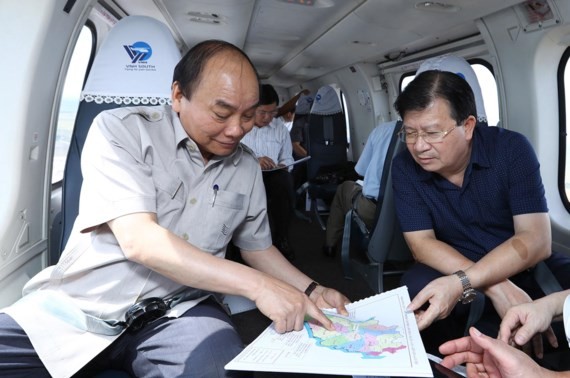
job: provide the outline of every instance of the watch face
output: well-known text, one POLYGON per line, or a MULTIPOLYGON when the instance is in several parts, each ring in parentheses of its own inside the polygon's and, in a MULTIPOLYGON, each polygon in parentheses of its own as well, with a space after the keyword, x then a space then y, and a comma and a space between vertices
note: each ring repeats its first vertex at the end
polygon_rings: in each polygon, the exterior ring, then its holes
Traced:
POLYGON ((476 297, 476 291, 471 289, 464 293, 461 301, 462 301, 463 304, 467 304, 472 302, 476 297))

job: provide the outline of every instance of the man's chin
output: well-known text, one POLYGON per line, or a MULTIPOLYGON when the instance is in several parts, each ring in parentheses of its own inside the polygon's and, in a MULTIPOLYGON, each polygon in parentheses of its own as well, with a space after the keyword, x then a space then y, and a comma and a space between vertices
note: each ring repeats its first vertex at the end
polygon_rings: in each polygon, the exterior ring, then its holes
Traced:
POLYGON ((229 146, 223 145, 215 149, 215 151, 212 151, 213 154, 222 157, 231 155, 236 149, 238 144, 236 144, 229 146))
POLYGON ((438 166, 437 165, 433 159, 428 160, 424 160, 416 159, 416 163, 423 169, 426 171, 431 172, 436 172, 438 168, 438 166))

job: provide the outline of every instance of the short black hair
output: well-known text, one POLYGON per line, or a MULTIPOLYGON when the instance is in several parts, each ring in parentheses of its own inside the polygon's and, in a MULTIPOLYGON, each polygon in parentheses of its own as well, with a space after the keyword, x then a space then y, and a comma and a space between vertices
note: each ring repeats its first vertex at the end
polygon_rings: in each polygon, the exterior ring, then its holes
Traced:
POLYGON ((459 124, 467 119, 471 115, 477 118, 476 104, 473 92, 468 82, 463 78, 457 74, 445 71, 433 70, 429 70, 421 73, 411 82, 398 97, 393 105, 403 120, 407 112, 412 111, 422 111, 432 104, 435 100, 439 98, 447 101, 450 108, 450 116, 459 124))
POLYGON ((263 84, 260 88, 260 92, 259 105, 269 105, 275 103, 278 107, 279 103, 279 98, 273 86, 269 84, 263 84))
POLYGON ((212 39, 201 42, 196 45, 183 56, 174 69, 173 78, 173 82, 178 82, 182 92, 186 98, 190 99, 194 91, 200 83, 204 68, 210 59, 220 53, 229 51, 234 53, 247 61, 253 70, 259 83, 259 75, 253 64, 247 55, 238 47, 226 41, 212 39))

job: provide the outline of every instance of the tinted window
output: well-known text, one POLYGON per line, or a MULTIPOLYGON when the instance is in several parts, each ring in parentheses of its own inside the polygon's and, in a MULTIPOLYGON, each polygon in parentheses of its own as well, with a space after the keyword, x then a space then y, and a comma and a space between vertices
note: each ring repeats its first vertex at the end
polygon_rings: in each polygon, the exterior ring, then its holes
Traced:
POLYGON ((60 105, 57 126, 55 147, 52 171, 52 184, 62 180, 67 155, 73 130, 81 92, 93 49, 93 35, 90 27, 84 26, 79 37, 72 56, 66 77, 60 105))
POLYGON ((559 102, 560 116, 559 165, 559 188, 562 199, 567 209, 570 211, 570 145, 567 132, 570 121, 570 68, 568 64, 570 57, 570 48, 565 51, 561 60, 558 72, 559 88, 559 102))
MULTIPOLYGON (((478 79, 481 88, 488 124, 494 126, 498 124, 499 120, 499 105, 496 81, 492 72, 486 65, 479 63, 472 63, 471 65, 478 79)), ((415 78, 415 74, 404 75, 401 81, 400 90, 401 91, 415 78)))

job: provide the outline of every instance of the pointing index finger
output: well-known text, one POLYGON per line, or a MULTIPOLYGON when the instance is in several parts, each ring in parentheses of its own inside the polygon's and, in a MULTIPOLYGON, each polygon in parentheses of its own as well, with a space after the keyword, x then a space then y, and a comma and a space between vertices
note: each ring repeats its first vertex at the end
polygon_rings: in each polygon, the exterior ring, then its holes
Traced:
POLYGON ((316 320, 323 325, 326 329, 330 331, 334 331, 335 329, 332 322, 317 306, 313 304, 308 310, 307 314, 311 317, 316 320))

